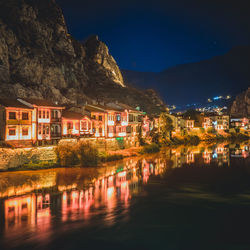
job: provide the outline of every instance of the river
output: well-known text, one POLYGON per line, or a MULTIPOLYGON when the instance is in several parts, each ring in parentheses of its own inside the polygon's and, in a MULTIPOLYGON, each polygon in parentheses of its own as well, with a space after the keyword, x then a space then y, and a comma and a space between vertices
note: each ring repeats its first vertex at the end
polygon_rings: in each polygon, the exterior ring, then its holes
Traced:
POLYGON ((163 150, 160 154, 125 159, 117 162, 113 162, 99 168, 63 168, 37 171, 5 172, 0 173, 0 249, 154 249, 202 249, 234 250, 250 249, 250 170, 249 143, 229 145, 224 143, 216 145, 201 145, 194 147, 180 147, 163 150))

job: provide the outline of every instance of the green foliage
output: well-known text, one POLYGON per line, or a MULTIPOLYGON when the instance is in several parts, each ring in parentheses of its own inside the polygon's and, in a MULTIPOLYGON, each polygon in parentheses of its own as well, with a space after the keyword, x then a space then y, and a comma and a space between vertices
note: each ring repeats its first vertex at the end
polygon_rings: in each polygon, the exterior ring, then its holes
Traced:
POLYGON ((35 170, 51 168, 56 167, 56 164, 52 161, 42 161, 34 163, 34 162, 31 161, 23 165, 19 168, 17 169, 20 170, 35 170))
POLYGON ((160 146, 158 144, 154 143, 146 145, 145 145, 140 152, 141 154, 150 153, 156 153, 160 151, 160 146))
POLYGON ((114 154, 112 155, 105 152, 103 152, 99 153, 97 149, 93 144, 86 142, 78 142, 77 144, 73 146, 69 144, 63 144, 58 146, 55 150, 57 157, 58 162, 60 166, 71 166, 79 164, 82 166, 97 166, 99 162, 106 162, 118 160, 123 159, 123 155, 118 154, 114 154))
POLYGON ((55 149, 55 152, 57 156, 58 163, 62 166, 71 166, 76 164, 79 162, 78 159, 77 155, 74 149, 74 146, 73 146, 69 144, 60 144, 62 145, 58 145, 55 149))
POLYGON ((169 144, 169 139, 171 139, 171 132, 172 132, 174 128, 173 126, 173 122, 171 118, 170 118, 166 112, 164 112, 160 114, 160 138, 159 138, 161 143, 165 145, 169 144))
POLYGON ((239 133, 240 132, 240 128, 238 127, 236 127, 235 130, 236 133, 239 133))
POLYGON ((79 142, 75 147, 74 149, 75 153, 77 156, 79 161, 82 166, 94 166, 98 165, 98 151, 94 146, 89 143, 83 142, 79 142))
POLYGON ((207 133, 214 134, 216 134, 218 132, 214 129, 216 128, 208 128, 207 131, 207 133))
POLYGON ((204 133, 205 131, 205 129, 201 127, 200 129, 200 133, 204 133))
POLYGON ((120 154, 109 154, 105 152, 100 152, 98 156, 100 161, 103 162, 107 162, 119 160, 124 158, 124 156, 120 154))

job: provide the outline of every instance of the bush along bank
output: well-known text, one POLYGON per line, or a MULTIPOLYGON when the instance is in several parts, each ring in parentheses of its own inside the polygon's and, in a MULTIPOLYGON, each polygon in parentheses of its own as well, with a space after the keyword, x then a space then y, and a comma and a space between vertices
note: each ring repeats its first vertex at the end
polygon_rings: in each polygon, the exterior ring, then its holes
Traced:
POLYGON ((212 132, 210 133, 203 133, 199 136, 195 135, 175 136, 170 138, 169 137, 165 137, 163 141, 159 136, 159 139, 145 145, 140 145, 143 147, 140 151, 141 154, 150 153, 154 153, 159 152, 161 147, 176 146, 182 145, 191 146, 195 146, 199 144, 200 142, 204 142, 213 143, 225 141, 234 142, 240 142, 245 141, 250 139, 248 135, 247 134, 239 133, 226 133, 222 134, 212 132))
POLYGON ((72 166, 76 165, 85 166, 96 166, 101 163, 123 159, 123 155, 117 154, 109 154, 105 152, 98 152, 97 148, 93 145, 89 143, 83 142, 78 142, 78 143, 74 145, 70 144, 62 144, 57 146, 55 150, 55 152, 57 156, 57 161, 59 166, 72 166))

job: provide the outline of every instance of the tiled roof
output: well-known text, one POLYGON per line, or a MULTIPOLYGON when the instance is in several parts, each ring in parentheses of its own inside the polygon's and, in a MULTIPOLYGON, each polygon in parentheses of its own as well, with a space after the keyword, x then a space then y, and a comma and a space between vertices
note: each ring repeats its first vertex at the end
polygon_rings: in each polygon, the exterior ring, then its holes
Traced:
POLYGON ((47 107, 63 107, 49 100, 42 99, 26 98, 20 98, 23 100, 28 103, 32 104, 33 105, 47 107))
POLYGON ((13 107, 20 108, 29 109, 33 109, 33 108, 26 105, 22 103, 15 99, 0 99, 0 105, 2 105, 6 107, 13 107))
POLYGON ((68 119, 76 120, 80 120, 84 118, 85 116, 82 114, 77 112, 71 111, 63 111, 62 113, 62 117, 68 119))

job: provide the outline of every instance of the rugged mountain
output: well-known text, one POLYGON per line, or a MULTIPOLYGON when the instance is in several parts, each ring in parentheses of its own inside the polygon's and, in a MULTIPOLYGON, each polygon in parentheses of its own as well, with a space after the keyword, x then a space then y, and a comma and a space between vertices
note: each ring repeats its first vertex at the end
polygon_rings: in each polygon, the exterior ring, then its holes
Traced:
POLYGON ((201 102, 215 96, 228 94, 235 95, 239 93, 248 87, 250 82, 250 46, 240 46, 234 48, 224 55, 214 57, 208 60, 201 61, 196 63, 192 63, 175 66, 158 73, 146 72, 136 72, 125 70, 123 72, 124 80, 138 87, 142 86, 150 88, 152 85, 172 104, 183 104, 201 102))
POLYGON ((231 115, 236 116, 243 116, 250 117, 250 86, 248 89, 237 96, 232 105, 230 111, 231 115))
POLYGON ((155 94, 152 102, 150 91, 144 91, 129 87, 125 85, 121 72, 114 59, 110 54, 107 46, 99 40, 97 36, 93 36, 82 43, 76 40, 68 33, 63 14, 60 8, 54 0, 0 0, 0 96, 9 97, 32 97, 45 98, 62 103, 73 103, 82 104, 93 99, 101 101, 109 101, 118 100, 133 106, 137 105, 149 112, 158 112, 164 106, 162 101, 155 94))

